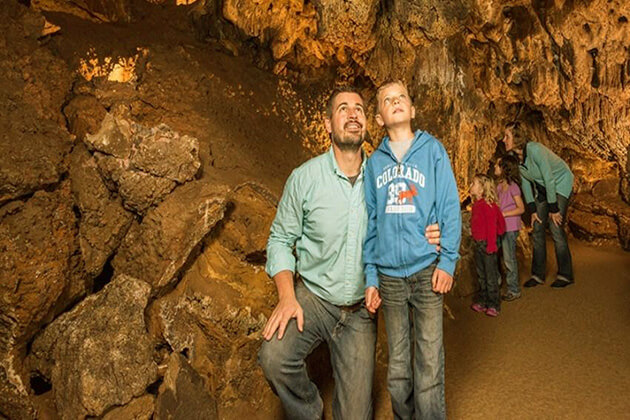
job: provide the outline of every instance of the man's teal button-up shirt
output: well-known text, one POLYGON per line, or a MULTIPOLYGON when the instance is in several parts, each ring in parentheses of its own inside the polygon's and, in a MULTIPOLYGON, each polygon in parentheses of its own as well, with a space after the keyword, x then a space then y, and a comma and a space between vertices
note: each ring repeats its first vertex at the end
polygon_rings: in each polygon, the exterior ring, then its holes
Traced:
POLYGON ((361 300, 364 295, 365 283, 362 256, 362 249, 367 227, 367 214, 364 198, 363 176, 365 157, 358 177, 353 185, 339 168, 332 149, 327 152, 308 161, 293 171, 286 183, 271 230, 267 246, 267 258, 266 271, 271 277, 284 270, 299 273, 308 289, 323 299, 335 305, 351 305, 361 300), (295 245, 297 261, 292 251, 295 245))

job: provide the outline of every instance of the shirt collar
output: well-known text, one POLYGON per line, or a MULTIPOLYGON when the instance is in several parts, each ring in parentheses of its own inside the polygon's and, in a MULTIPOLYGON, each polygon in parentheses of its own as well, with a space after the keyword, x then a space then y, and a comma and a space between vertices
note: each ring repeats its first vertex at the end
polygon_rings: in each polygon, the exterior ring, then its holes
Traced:
MULTIPOLYGON (((346 179, 348 178, 339 167, 334 154, 333 146, 331 145, 328 152, 329 157, 329 161, 332 169, 336 175, 346 179)), ((367 157, 365 152, 362 148, 361 152, 362 156, 362 161, 358 178, 356 179, 361 179, 363 175, 365 167, 367 161, 367 157)))

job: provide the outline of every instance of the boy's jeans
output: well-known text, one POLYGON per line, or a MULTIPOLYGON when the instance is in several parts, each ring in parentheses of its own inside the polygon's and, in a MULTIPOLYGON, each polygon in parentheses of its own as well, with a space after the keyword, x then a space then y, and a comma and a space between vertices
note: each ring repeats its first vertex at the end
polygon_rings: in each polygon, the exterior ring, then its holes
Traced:
POLYGON ((372 391, 377 331, 376 320, 371 318, 364 305, 360 305, 356 311, 352 312, 340 308, 320 298, 308 290, 301 281, 296 284, 296 297, 302 307, 304 315, 304 325, 303 332, 298 332, 296 319, 290 320, 282 340, 277 340, 277 334, 269 341, 264 341, 258 356, 258 360, 270 385, 281 401, 288 419, 321 419, 323 411, 323 403, 317 388, 308 376, 304 359, 323 341, 328 342, 335 385, 333 400, 333 418, 338 419, 371 419, 373 415, 372 398, 372 391))
POLYGON ((392 407, 396 419, 445 419, 444 368, 443 331, 442 319, 443 311, 443 296, 432 291, 431 279, 436 265, 431 266, 406 278, 397 278, 379 274, 381 295, 388 339, 389 356, 388 377, 388 389, 391 395, 392 407), (415 359, 412 363, 412 352, 415 359), (411 323, 409 314, 411 308, 411 323))
POLYGON ((498 280, 499 280, 498 261, 497 253, 490 254, 486 252, 487 242, 484 240, 480 241, 474 241, 474 257, 478 278, 480 288, 475 301, 480 304, 489 308, 494 308, 500 311, 500 302, 498 280))
POLYGON ((516 241, 520 231, 507 231, 502 238, 502 246, 503 258, 506 269, 506 280, 508 292, 518 295, 520 292, 518 268, 518 264, 516 256, 516 241))
POLYGON ((549 227, 555 248, 558 270, 557 276, 570 281, 573 281, 572 258, 567 241, 567 237, 564 229, 569 199, 557 194, 557 202, 563 220, 561 226, 556 226, 549 218, 548 202, 535 200, 537 214, 543 223, 535 223, 533 229, 533 251, 532 274, 539 282, 544 282, 546 270, 546 250, 545 231, 548 225, 549 227))

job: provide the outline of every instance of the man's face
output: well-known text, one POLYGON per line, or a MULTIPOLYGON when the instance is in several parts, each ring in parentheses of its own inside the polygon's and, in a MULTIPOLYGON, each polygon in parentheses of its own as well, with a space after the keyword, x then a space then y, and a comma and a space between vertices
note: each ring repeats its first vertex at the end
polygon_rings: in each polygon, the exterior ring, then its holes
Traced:
POLYGON ((415 116, 415 108, 412 106, 411 99, 405 86, 398 83, 392 83, 380 91, 377 98, 378 104, 378 113, 375 119, 379 125, 387 128, 401 123, 408 124, 415 116))
POLYGON ((333 143, 343 150, 355 150, 359 148, 364 141, 366 136, 366 119, 363 102, 361 98, 358 94, 349 92, 344 92, 337 95, 333 100, 331 117, 325 119, 326 130, 331 134, 333 143))

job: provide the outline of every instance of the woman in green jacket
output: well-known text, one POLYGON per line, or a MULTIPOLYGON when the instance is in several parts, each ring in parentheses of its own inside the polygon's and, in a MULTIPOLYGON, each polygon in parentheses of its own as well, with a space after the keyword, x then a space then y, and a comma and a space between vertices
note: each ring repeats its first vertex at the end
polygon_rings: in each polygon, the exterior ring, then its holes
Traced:
POLYGON ((524 287, 533 287, 544 283, 546 267, 546 251, 545 230, 549 226, 554 243, 558 269, 557 277, 550 287, 559 288, 566 287, 574 282, 571 256, 564 228, 569 201, 572 191, 574 177, 567 164, 563 160, 542 144, 528 141, 520 129, 517 123, 506 126, 504 141, 507 151, 512 151, 521 159, 520 172, 522 180, 522 190, 525 201, 532 215, 533 239, 533 250, 532 273, 530 279, 524 283, 524 287))

